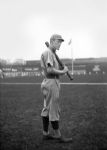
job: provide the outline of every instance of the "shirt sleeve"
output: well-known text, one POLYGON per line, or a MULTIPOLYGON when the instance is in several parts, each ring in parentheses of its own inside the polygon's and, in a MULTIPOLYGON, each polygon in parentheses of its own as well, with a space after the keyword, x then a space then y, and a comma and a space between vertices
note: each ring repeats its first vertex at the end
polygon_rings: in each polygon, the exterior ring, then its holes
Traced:
POLYGON ((47 51, 46 61, 45 61, 47 68, 48 66, 53 67, 53 56, 51 52, 49 51, 47 51))

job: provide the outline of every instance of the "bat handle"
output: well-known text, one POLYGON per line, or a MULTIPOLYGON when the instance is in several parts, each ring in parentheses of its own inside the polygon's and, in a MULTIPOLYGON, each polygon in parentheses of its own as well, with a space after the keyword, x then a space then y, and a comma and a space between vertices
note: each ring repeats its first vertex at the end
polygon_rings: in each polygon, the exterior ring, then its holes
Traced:
POLYGON ((67 76, 68 76, 70 80, 73 80, 73 77, 69 74, 71 73, 67 72, 67 76))

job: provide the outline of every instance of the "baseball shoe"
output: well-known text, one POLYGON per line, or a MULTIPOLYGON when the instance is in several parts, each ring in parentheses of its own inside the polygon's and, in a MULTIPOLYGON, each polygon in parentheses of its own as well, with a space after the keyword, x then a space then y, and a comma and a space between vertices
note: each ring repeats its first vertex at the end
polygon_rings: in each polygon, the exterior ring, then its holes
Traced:
POLYGON ((61 136, 62 137, 56 137, 49 134, 47 135, 43 135, 43 140, 54 140, 59 143, 71 143, 72 142, 72 138, 65 138, 61 136))
POLYGON ((52 135, 48 134, 49 135, 43 135, 43 140, 51 140, 55 139, 52 135))
POLYGON ((62 143, 71 143, 73 141, 72 138, 68 138, 60 137, 58 138, 54 138, 57 142, 62 143))

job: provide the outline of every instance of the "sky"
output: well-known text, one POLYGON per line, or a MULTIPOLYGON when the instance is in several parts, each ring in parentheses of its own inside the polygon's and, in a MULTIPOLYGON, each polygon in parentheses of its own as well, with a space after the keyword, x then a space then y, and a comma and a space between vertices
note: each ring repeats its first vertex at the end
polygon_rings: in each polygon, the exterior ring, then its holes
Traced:
POLYGON ((64 38, 65 42, 63 42, 60 49, 57 53, 60 58, 89 58, 107 57, 107 0, 0 0, 0 59, 7 59, 13 62, 15 59, 34 60, 39 60, 41 55, 44 50, 46 50, 45 41, 49 41, 52 34, 60 34, 64 38), (70 38, 72 41, 71 45, 68 45, 70 38))

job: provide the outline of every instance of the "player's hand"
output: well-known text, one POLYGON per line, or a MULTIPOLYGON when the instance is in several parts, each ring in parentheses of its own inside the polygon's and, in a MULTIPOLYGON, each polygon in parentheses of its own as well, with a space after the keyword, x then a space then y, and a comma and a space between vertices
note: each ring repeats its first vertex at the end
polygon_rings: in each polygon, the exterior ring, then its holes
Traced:
POLYGON ((63 72, 66 73, 68 72, 68 67, 66 66, 64 66, 63 72))

